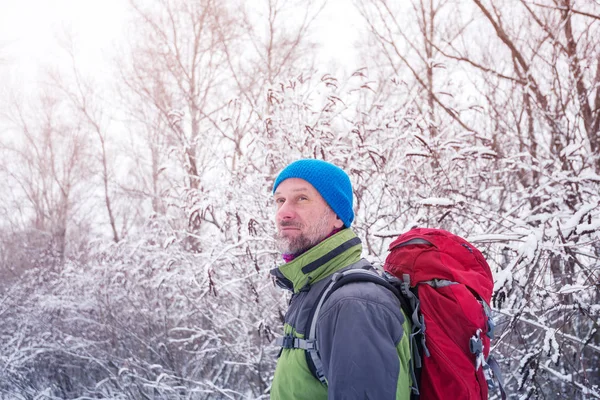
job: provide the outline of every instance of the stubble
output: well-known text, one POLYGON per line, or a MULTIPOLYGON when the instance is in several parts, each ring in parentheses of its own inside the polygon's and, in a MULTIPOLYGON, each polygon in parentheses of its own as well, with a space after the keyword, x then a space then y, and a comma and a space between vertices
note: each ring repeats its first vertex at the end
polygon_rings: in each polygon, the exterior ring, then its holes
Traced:
MULTIPOLYGON (((333 211, 327 207, 324 211, 320 218, 317 219, 316 223, 312 226, 304 233, 294 237, 285 237, 279 231, 276 235, 278 250, 285 254, 299 254, 311 248, 326 238, 329 233, 329 227, 327 223, 333 211)), ((279 221, 279 227, 296 227, 302 230, 305 229, 305 225, 294 221, 279 221)))

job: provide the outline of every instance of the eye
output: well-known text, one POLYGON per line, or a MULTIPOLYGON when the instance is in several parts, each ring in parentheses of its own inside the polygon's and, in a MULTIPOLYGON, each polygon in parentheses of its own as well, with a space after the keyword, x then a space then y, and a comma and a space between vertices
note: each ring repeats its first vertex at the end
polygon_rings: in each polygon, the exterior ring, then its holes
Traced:
POLYGON ((279 205, 283 204, 285 201, 285 199, 280 197, 281 198, 276 198, 275 201, 276 204, 279 205))
POLYGON ((304 201, 308 200, 308 197, 303 195, 302 195, 298 197, 298 201, 304 201))

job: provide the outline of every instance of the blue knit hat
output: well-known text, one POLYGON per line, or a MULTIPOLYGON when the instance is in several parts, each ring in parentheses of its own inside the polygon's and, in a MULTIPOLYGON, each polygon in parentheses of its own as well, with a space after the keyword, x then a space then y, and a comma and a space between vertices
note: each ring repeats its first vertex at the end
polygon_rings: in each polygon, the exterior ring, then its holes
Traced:
POLYGON ((301 159, 290 164, 280 172, 275 181, 273 189, 274 194, 280 183, 289 178, 300 178, 310 183, 320 194, 335 213, 343 222, 346 227, 350 227, 354 218, 353 205, 353 193, 351 183, 347 174, 340 168, 330 163, 321 160, 311 159, 301 159))

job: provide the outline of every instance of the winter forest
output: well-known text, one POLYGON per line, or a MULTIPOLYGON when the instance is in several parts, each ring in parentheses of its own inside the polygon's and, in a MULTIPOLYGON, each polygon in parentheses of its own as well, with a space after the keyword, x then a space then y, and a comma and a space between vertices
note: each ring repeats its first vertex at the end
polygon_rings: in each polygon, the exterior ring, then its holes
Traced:
POLYGON ((493 307, 498 328, 492 349, 503 370, 510 399, 600 399, 600 2, 594 0, 362 0, 346 3, 358 12, 363 33, 355 47, 362 66, 355 70, 318 68, 314 56, 321 39, 314 27, 326 0, 151 0, 129 0, 127 31, 109 61, 111 72, 107 78, 86 73, 77 54, 86 45, 65 33, 60 39, 62 65, 50 65, 32 91, 4 85, 0 103, 0 399, 267 399, 278 350, 272 342, 280 333, 289 295, 275 286, 268 271, 282 262, 275 245, 274 204, 270 194, 275 175, 288 163, 299 158, 321 158, 347 170, 354 185, 356 219, 353 227, 363 242, 365 258, 380 266, 394 237, 414 226, 444 228, 468 239, 484 253, 495 276, 493 307))

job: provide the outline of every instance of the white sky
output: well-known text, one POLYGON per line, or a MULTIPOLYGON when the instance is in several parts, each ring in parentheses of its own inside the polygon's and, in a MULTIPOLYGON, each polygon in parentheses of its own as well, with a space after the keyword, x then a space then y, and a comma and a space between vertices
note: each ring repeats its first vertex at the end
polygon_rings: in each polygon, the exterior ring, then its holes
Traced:
MULTIPOLYGON (((93 75, 96 82, 103 80, 110 81, 111 55, 127 28, 129 6, 127 0, 0 0, 0 113, 5 111, 13 94, 25 97, 36 90, 40 82, 46 78, 46 69, 58 67, 63 68, 70 66, 70 61, 60 46, 60 37, 69 32, 74 39, 77 65, 85 75, 93 75)), ((349 0, 330 0, 315 23, 315 34, 322 46, 318 56, 320 71, 335 73, 337 68, 342 65, 347 72, 359 68, 353 63, 355 52, 352 46, 359 36, 356 29, 360 22, 360 17, 349 0)), ((0 122, 0 137, 18 134, 0 122)))
POLYGON ((28 81, 34 80, 41 65, 53 65, 59 52, 57 37, 66 30, 70 30, 77 41, 78 52, 82 57, 82 61, 92 66, 103 59, 103 55, 113 41, 118 38, 124 23, 126 2, 121 0, 0 0, 2 13, 0 15, 0 42, 3 46, 2 55, 4 59, 3 76, 8 73, 12 79, 28 81))
MULTIPOLYGON (((0 0, 0 80, 13 88, 23 85, 23 90, 37 81, 46 67, 62 63, 57 57, 60 53, 58 37, 66 30, 71 32, 76 41, 78 66, 93 74, 102 74, 108 62, 111 48, 119 39, 122 34, 127 17, 128 4, 126 0, 0 0)), ((357 27, 360 22, 360 17, 349 0, 330 0, 317 21, 318 37, 323 46, 318 56, 320 69, 328 69, 331 73, 333 65, 344 65, 349 71, 358 68, 354 63, 354 54, 353 45, 358 37, 357 27)))

